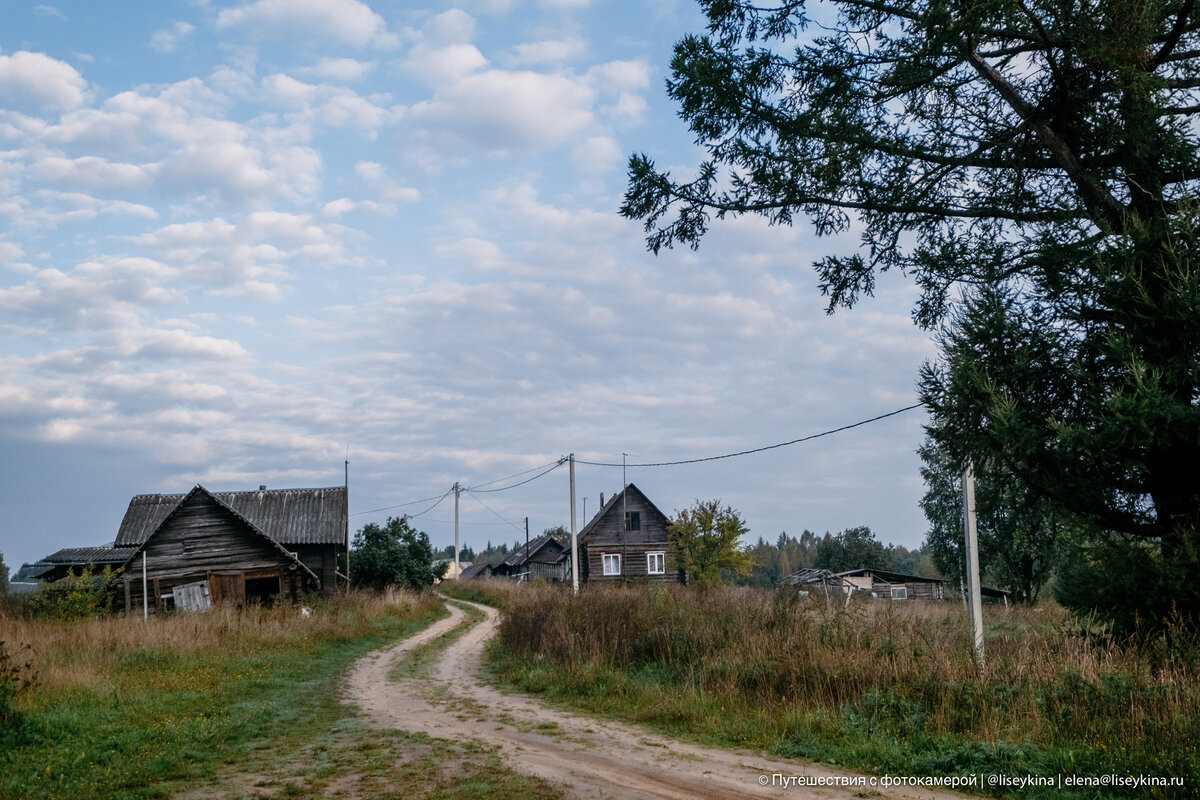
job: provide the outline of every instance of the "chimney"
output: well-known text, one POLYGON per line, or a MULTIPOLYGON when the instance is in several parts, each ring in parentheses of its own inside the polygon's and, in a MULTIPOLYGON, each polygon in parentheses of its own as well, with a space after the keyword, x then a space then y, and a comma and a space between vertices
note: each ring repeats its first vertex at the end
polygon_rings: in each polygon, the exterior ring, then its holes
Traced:
POLYGON ((266 490, 266 485, 260 485, 259 487, 259 491, 262 492, 266 490))
POLYGON ((604 493, 602 491, 600 494, 600 506, 602 509, 605 503, 604 493))

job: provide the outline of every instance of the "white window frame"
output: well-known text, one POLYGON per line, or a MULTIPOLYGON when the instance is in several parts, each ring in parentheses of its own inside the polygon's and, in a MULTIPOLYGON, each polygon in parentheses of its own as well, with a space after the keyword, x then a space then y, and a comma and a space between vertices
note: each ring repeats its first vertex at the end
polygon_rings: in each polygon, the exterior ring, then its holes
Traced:
POLYGON ((647 552, 647 574, 654 575, 661 575, 665 574, 665 551, 647 552))
POLYGON ((606 553, 602 555, 602 563, 603 575, 608 576, 617 576, 621 575, 621 554, 608 554, 606 553))
POLYGON ((901 585, 903 586, 895 586, 891 587, 891 599, 896 600, 904 600, 908 599, 907 586, 901 585))

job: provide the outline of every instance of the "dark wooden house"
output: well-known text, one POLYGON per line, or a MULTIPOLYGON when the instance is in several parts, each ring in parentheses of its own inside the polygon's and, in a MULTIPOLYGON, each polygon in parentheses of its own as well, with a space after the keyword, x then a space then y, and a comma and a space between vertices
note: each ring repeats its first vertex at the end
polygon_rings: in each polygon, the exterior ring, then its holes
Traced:
MULTIPOLYGON (((292 555, 317 578, 322 591, 333 591, 338 581, 338 558, 346 552, 348 524, 348 495, 346 487, 268 490, 261 486, 258 491, 212 492, 197 486, 286 552, 292 555)), ((115 546, 140 548, 185 499, 195 493, 195 488, 188 494, 149 494, 136 496, 131 500, 118 532, 115 546)))
POLYGON ((528 544, 522 544, 510 553, 505 560, 495 567, 494 571, 496 575, 522 581, 528 581, 537 579, 548 580, 561 580, 563 576, 559 558, 564 550, 563 545, 548 533, 531 540, 528 544))
POLYGON ((667 527, 671 521, 631 482, 623 490, 612 497, 578 534, 580 581, 612 581, 637 580, 683 583, 684 577, 667 536, 667 527))
POLYGON ((181 498, 151 532, 139 543, 126 565, 124 580, 124 596, 127 613, 142 606, 144 584, 149 606, 157 610, 177 605, 198 608, 218 603, 269 602, 277 598, 295 599, 322 586, 321 578, 292 551, 268 535, 259 526, 208 490, 198 486, 181 498))

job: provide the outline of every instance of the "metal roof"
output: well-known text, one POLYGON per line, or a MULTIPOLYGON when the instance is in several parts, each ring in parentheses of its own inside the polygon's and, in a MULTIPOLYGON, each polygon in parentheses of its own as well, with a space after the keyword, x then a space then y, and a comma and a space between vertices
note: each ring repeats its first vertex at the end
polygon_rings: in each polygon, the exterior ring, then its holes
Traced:
POLYGON ((94 564, 98 565, 113 564, 123 564, 136 552, 137 548, 131 547, 114 547, 103 546, 86 548, 65 548, 43 558, 42 561, 55 565, 81 565, 94 564))
MULTIPOLYGON (((210 492, 210 494, 245 519, 275 542, 284 545, 319 544, 345 544, 348 514, 347 489, 343 487, 309 489, 290 489, 226 492, 210 492)), ((116 547, 138 547, 153 533, 187 495, 181 494, 149 494, 132 497, 115 541, 116 547)))

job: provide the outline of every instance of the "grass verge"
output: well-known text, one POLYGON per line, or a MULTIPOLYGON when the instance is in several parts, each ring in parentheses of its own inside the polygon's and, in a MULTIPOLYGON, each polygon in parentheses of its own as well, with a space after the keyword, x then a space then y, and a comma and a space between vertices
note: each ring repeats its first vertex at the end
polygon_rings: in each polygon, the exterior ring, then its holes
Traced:
POLYGON ((37 621, 9 615, 0 619, 5 640, 31 662, 32 686, 11 699, 9 718, 0 733, 0 798, 159 798, 190 792, 206 797, 388 796, 404 785, 404 797, 488 798, 521 795, 554 797, 545 787, 499 767, 494 753, 400 733, 371 731, 339 701, 339 681, 348 663, 367 652, 413 633, 448 613, 434 595, 393 592, 386 595, 358 594, 317 603, 312 617, 303 620, 295 608, 216 609, 205 614, 175 615, 143 622, 140 618, 112 617, 72 623, 37 621))
POLYGON ((706 591, 652 587, 588 587, 577 597, 553 587, 487 586, 476 590, 495 593, 508 610, 486 659, 498 685, 590 713, 638 723, 671 736, 723 747, 744 747, 892 776, 981 776, 981 794, 1029 797, 1200 797, 1200 692, 1195 665, 1157 662, 1144 651, 1085 636, 1059 608, 990 609, 987 622, 987 664, 981 671, 972 661, 963 611, 955 605, 879 602, 829 606, 787 594, 745 589, 706 591), (1115 784, 1142 776, 1183 781, 1182 785, 1005 788, 987 785, 989 775, 1094 778, 1115 784))

